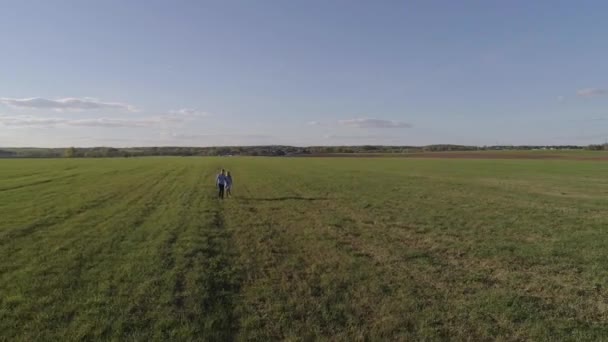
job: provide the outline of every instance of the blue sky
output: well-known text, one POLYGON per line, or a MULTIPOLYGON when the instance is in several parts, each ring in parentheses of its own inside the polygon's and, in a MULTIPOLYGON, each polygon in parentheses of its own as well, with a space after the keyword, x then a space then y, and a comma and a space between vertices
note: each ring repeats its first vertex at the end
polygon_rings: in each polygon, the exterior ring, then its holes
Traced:
POLYGON ((608 137, 608 23, 608 1, 181 1, 19 1, 1 1, 0 27, 0 146, 99 146, 188 145, 192 146, 280 144, 303 145, 382 144, 420 145, 438 143, 473 144, 583 144, 604 142, 608 137))

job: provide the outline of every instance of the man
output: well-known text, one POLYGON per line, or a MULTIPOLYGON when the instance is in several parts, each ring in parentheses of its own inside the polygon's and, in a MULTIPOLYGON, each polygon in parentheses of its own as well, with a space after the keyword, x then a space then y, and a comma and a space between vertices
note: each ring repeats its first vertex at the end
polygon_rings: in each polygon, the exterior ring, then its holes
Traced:
POLYGON ((219 190, 219 191, 218 195, 219 199, 224 199, 224 193, 227 181, 227 179, 224 168, 222 169, 220 174, 217 175, 216 180, 216 184, 219 190))
POLYGON ((226 197, 231 197, 231 193, 232 185, 233 182, 232 177, 230 171, 227 171, 226 177, 226 181, 225 190, 226 197))

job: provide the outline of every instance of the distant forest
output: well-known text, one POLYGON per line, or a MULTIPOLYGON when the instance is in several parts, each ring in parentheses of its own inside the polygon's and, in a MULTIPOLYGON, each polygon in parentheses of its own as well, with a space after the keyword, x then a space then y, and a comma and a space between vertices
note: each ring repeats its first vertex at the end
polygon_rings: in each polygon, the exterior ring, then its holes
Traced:
POLYGON ((122 148, 102 147, 80 148, 71 147, 67 148, 0 148, 0 158, 70 158, 123 157, 166 156, 299 156, 333 154, 362 153, 368 154, 373 153, 391 154, 425 152, 466 151, 503 150, 608 150, 608 145, 577 146, 572 145, 550 146, 472 146, 442 144, 444 145, 412 146, 376 146, 372 145, 354 146, 322 146, 300 147, 275 145, 269 146, 243 146, 221 147, 138 147, 122 148))

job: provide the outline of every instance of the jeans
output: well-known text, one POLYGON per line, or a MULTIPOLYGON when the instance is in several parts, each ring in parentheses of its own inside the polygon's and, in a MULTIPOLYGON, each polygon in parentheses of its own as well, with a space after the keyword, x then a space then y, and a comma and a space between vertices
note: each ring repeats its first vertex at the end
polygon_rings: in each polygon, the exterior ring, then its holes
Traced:
POLYGON ((222 199, 224 198, 224 194, 225 186, 224 184, 218 184, 219 191, 218 196, 218 197, 222 199))

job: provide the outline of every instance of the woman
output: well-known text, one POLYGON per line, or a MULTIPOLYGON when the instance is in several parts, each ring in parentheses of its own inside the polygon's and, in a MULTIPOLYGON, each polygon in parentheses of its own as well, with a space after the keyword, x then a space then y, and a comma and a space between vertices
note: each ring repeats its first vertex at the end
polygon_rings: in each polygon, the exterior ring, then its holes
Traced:
POLYGON ((230 171, 227 172, 226 181, 226 195, 229 197, 231 197, 231 190, 233 181, 232 178, 230 171))

